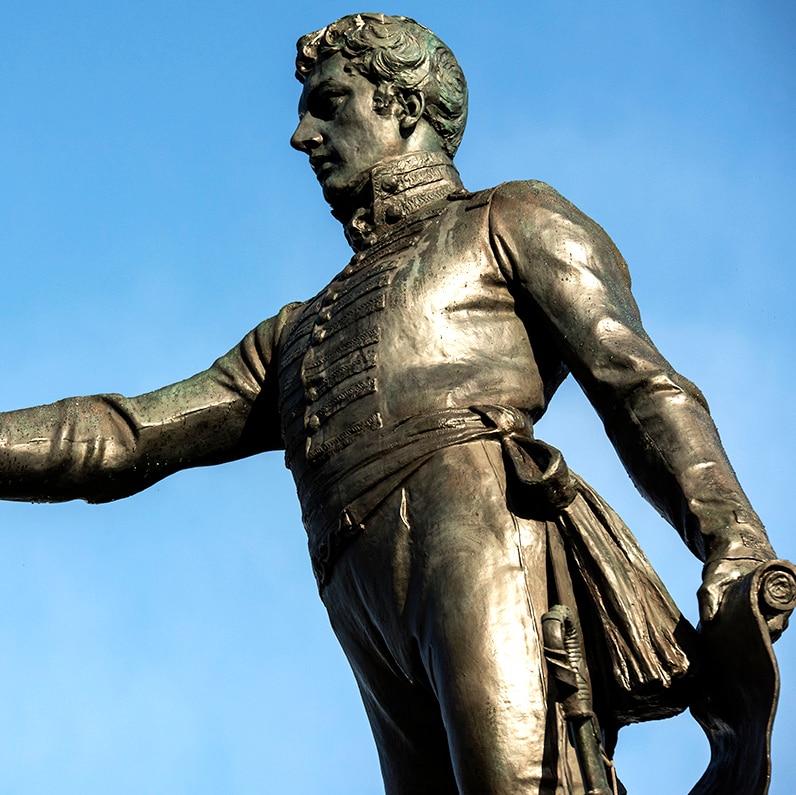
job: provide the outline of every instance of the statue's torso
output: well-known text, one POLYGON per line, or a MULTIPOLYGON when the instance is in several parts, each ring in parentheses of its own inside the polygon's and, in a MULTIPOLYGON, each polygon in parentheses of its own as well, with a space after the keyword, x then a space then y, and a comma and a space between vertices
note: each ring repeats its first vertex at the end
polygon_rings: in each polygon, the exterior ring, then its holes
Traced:
POLYGON ((358 479, 342 482, 341 461, 349 470, 375 454, 390 467, 398 459, 394 449, 406 443, 402 421, 482 404, 504 404, 523 410, 533 421, 544 412, 546 398, 561 379, 562 369, 559 354, 545 349, 545 334, 537 334, 515 299, 491 246, 489 228, 489 205, 492 191, 446 199, 419 210, 356 256, 336 278, 313 299, 298 307, 282 333, 278 349, 280 412, 288 465, 294 476, 311 539, 374 483, 371 475, 358 474, 358 479))
POLYGON ((305 304, 282 337, 280 352, 280 399, 288 465, 293 469, 319 465, 373 430, 407 418, 425 415, 441 409, 487 403, 510 404, 536 416, 543 410, 544 389, 529 336, 488 242, 488 193, 462 199, 449 200, 421 212, 354 259, 317 297, 305 304))

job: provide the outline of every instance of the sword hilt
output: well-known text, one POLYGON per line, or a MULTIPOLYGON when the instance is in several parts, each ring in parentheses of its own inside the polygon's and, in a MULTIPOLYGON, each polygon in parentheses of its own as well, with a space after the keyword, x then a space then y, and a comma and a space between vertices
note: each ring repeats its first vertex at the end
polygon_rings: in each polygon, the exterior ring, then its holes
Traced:
POLYGON ((614 790, 609 784, 605 765, 606 759, 593 706, 590 684, 582 647, 580 631, 573 611, 565 605, 555 605, 541 617, 546 659, 551 675, 556 682, 558 696, 565 716, 573 732, 578 759, 587 795, 613 795, 614 790))

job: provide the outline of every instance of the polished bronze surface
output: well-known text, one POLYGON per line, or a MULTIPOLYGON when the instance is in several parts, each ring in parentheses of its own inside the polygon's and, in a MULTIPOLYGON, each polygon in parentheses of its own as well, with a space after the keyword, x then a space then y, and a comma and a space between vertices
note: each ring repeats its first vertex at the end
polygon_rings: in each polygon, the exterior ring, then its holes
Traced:
POLYGON ((765 792, 777 673, 767 633, 779 633, 792 606, 793 568, 776 560, 760 520, 737 482, 699 389, 672 369, 645 332, 633 297, 626 262, 603 230, 547 184, 516 181, 478 192, 467 192, 452 162, 466 121, 466 82, 452 54, 431 32, 409 19, 363 14, 344 18, 298 41, 297 75, 303 86, 292 146, 304 152, 355 253, 338 275, 312 299, 283 307, 202 374, 133 399, 112 394, 77 398, 0 415, 0 496, 7 499, 107 501, 130 495, 185 467, 215 464, 269 450, 282 450, 296 483, 319 591, 357 680, 378 747, 386 789, 391 793, 583 793, 581 768, 594 768, 594 748, 585 765, 568 733, 564 682, 546 662, 542 618, 563 604, 582 633, 587 734, 599 721, 604 752, 611 754, 618 729, 630 722, 670 716, 690 706, 710 737, 714 757, 697 793, 725 792, 728 774, 744 793, 765 792), (533 429, 570 373, 587 394, 634 482, 706 566, 700 594, 701 634, 684 620, 624 523, 533 429), (724 661, 738 642, 753 650, 758 677, 742 683, 724 661), (736 769, 739 747, 744 747, 745 784, 736 769), (757 709, 733 710, 738 698, 757 709))

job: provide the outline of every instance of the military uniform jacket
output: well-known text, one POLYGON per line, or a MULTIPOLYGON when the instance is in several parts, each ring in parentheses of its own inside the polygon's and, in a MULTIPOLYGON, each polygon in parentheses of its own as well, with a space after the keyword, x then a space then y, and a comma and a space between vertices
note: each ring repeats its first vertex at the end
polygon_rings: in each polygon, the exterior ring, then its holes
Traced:
POLYGON ((373 204, 349 223, 348 234, 358 251, 338 276, 312 300, 288 306, 248 334, 235 348, 195 377, 133 399, 111 394, 70 400, 0 415, 0 496, 13 499, 106 501, 131 494, 182 468, 223 462, 269 449, 285 449, 287 463, 295 476, 311 546, 339 520, 351 503, 436 447, 463 440, 474 429, 471 406, 498 405, 516 408, 533 423, 541 417, 562 380, 570 371, 585 391, 637 487, 676 528, 697 557, 766 557, 771 554, 764 530, 735 479, 700 391, 671 368, 645 333, 631 292, 626 263, 604 231, 546 184, 520 181, 475 194, 464 191, 450 162, 435 155, 414 155, 373 170, 373 204))

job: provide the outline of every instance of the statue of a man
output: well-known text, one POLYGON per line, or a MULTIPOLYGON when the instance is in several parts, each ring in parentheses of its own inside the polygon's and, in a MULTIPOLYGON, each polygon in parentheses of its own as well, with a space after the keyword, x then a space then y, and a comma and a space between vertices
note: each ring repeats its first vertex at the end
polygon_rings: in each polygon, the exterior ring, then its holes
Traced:
POLYGON ((467 120, 465 79, 451 51, 429 30, 406 18, 361 13, 346 17, 298 41, 297 75, 303 85, 293 146, 305 154, 355 253, 339 274, 312 299, 282 308, 206 371, 177 384, 134 398, 106 394, 0 414, 0 496, 10 499, 106 501, 128 496, 183 468, 219 463, 269 450, 283 450, 298 489, 315 574, 332 626, 352 666, 377 743, 388 793, 581 793, 573 748, 545 664, 541 619, 552 604, 567 602, 579 617, 589 662, 594 702, 609 753, 617 730, 628 722, 675 714, 689 702, 694 636, 622 522, 589 486, 568 471, 559 453, 533 437, 533 429, 569 372, 584 389, 638 489, 666 517, 705 565, 700 604, 703 622, 714 617, 726 586, 776 556, 724 453, 702 394, 665 361, 642 328, 625 262, 604 231, 546 184, 521 181, 474 193, 466 191, 452 162, 467 120))

